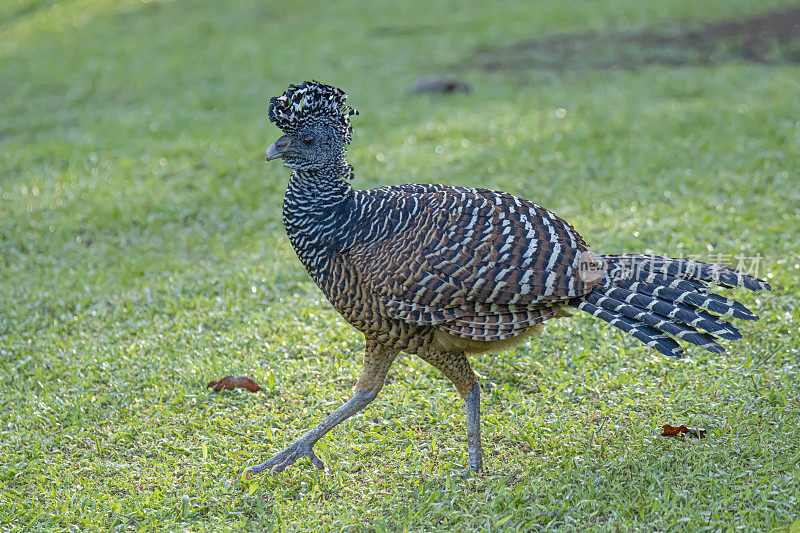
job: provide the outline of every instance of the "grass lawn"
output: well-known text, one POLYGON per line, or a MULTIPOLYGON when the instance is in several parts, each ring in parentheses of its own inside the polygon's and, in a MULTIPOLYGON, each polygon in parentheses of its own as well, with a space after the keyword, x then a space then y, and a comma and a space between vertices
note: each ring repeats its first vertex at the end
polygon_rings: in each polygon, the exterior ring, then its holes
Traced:
POLYGON ((787 531, 800 526, 800 245, 800 51, 795 43, 771 43, 766 59, 749 60, 737 52, 741 39, 720 44, 710 58, 680 45, 663 48, 620 38, 625 32, 678 32, 711 21, 756 17, 792 6, 781 0, 712 1, 422 2, 259 2, 84 0, 2 0, 0 12, 0 530, 406 530, 787 531), (573 223, 597 252, 650 252, 753 267, 774 286, 770 294, 734 293, 763 319, 739 324, 745 337, 718 356, 690 348, 682 361, 669 360, 585 314, 550 322, 546 333, 509 352, 472 359, 482 378, 485 475, 464 480, 450 476, 466 463, 464 416, 456 391, 436 371, 412 356, 396 363, 378 400, 322 440, 316 448, 332 470, 325 476, 303 459, 285 473, 240 480, 242 469, 279 451, 348 397, 361 366, 364 338, 333 311, 298 262, 284 234, 279 210, 289 170, 262 161, 265 148, 280 132, 266 121, 266 101, 292 83, 314 78, 343 87, 360 113, 350 154, 359 188, 419 181, 500 188, 536 201, 573 223), (414 94, 410 89, 420 76, 453 76, 471 85, 469 94, 414 94), (556 35, 590 35, 602 42, 568 57, 556 48, 516 45, 556 35), (209 392, 206 383, 226 375, 251 376, 265 390, 209 392), (706 440, 659 438, 662 424, 706 427, 706 440))

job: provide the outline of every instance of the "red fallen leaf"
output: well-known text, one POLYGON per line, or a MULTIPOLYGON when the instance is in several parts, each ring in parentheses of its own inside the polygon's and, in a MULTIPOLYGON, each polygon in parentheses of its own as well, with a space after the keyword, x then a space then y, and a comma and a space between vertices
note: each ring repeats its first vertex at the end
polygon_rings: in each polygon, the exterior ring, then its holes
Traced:
POLYGON ((213 387, 214 392, 218 392, 223 389, 232 390, 236 388, 243 388, 248 390, 251 392, 259 392, 262 388, 247 377, 241 377, 227 376, 218 381, 212 381, 206 386, 209 388, 213 387))
POLYGON ((661 436, 673 436, 686 435, 697 438, 704 438, 707 432, 706 429, 698 428, 689 428, 684 425, 678 426, 677 427, 665 424, 661 436))

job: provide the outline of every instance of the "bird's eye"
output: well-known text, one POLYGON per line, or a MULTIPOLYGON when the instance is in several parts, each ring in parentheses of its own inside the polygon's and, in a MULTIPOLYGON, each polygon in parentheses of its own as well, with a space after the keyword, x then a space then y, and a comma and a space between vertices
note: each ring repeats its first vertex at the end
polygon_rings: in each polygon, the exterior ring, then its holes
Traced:
POLYGON ((306 146, 309 146, 313 144, 315 139, 314 138, 314 137, 309 135, 304 138, 303 141, 306 146))

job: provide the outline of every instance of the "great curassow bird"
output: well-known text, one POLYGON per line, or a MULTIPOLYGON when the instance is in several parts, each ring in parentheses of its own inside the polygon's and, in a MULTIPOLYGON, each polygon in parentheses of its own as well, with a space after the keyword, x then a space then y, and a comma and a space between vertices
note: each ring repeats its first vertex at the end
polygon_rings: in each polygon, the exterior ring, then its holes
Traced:
POLYGON ((334 87, 317 82, 303 82, 270 100, 268 118, 285 133, 266 150, 266 161, 281 158, 292 171, 283 203, 283 221, 291 243, 303 265, 337 311, 366 337, 365 363, 351 399, 284 450, 247 471, 281 471, 305 455, 321 470, 326 467, 313 451, 314 444, 331 429, 369 404, 382 389, 387 372, 400 351, 420 356, 452 381, 465 402, 469 471, 482 470, 479 405, 480 389, 467 355, 500 350, 519 343, 542 328, 542 323, 550 318, 568 315, 567 307, 585 311, 630 334, 666 356, 681 356, 678 339, 714 352, 723 352, 718 339, 741 339, 740 331, 721 318, 758 319, 745 305, 707 291, 707 282, 725 287, 743 286, 751 290, 770 290, 766 282, 725 267, 688 260, 638 255, 595 255, 572 226, 549 211, 525 199, 489 189, 412 184, 358 191, 348 183, 354 172, 344 157, 353 132, 349 118, 358 112, 345 105, 346 93, 334 87))

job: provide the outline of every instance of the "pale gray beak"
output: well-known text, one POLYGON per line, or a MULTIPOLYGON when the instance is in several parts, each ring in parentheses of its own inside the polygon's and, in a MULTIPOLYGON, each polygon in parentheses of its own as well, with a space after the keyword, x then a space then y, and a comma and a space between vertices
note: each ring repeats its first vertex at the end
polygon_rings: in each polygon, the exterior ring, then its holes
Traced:
POLYGON ((266 151, 265 161, 268 161, 282 157, 286 152, 291 143, 291 138, 286 135, 282 136, 269 146, 266 151))

